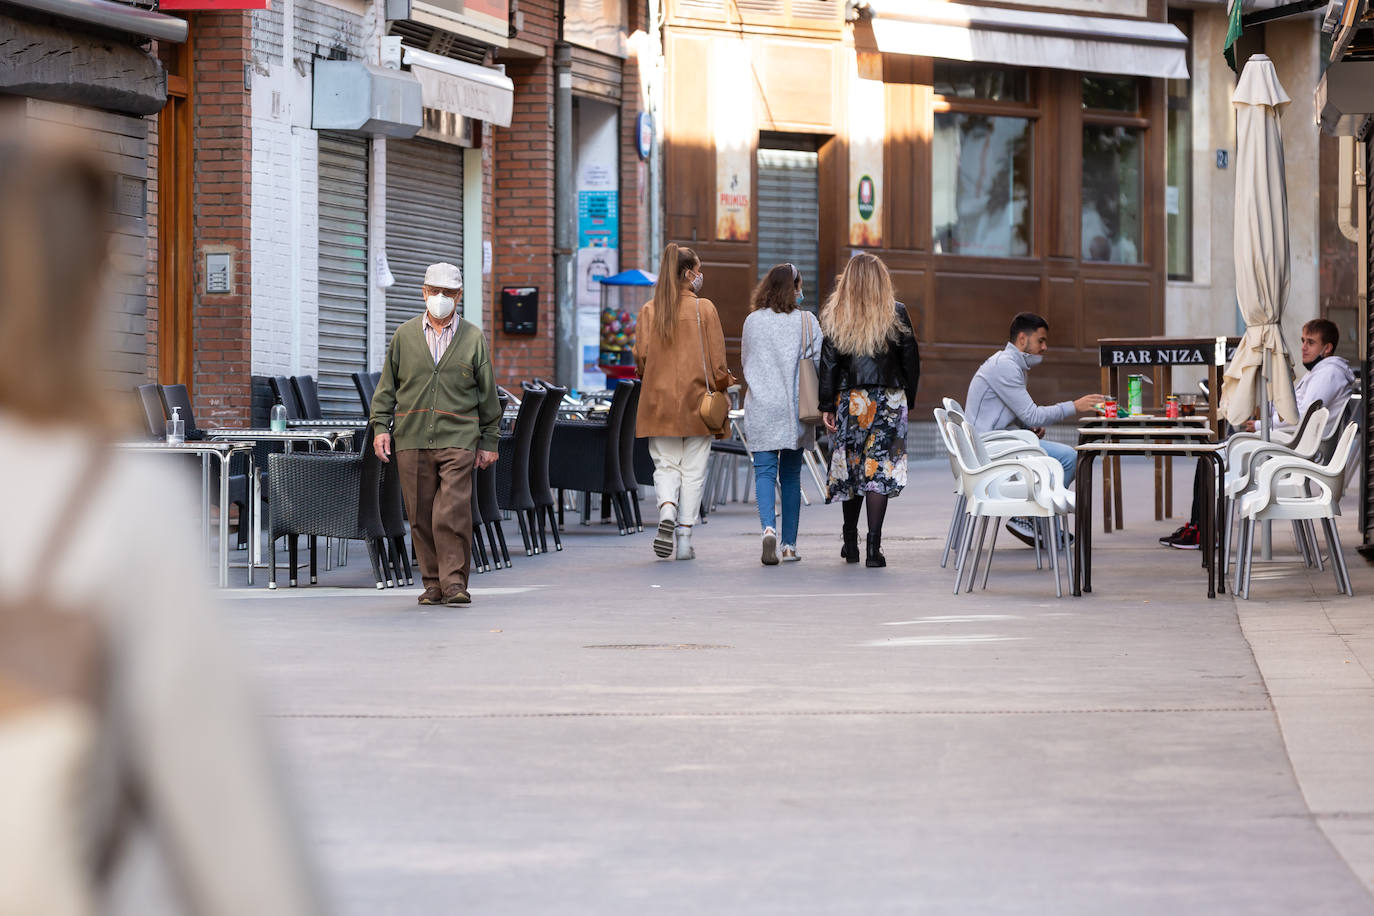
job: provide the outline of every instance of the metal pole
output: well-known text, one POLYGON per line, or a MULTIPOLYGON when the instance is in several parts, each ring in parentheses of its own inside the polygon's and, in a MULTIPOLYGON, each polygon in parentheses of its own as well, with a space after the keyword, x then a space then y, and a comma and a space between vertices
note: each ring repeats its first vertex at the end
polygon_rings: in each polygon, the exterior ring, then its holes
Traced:
MULTIPOLYGON (((1260 396, 1257 400, 1260 406, 1262 439, 1267 442, 1271 440, 1271 417, 1268 398, 1269 382, 1271 371, 1271 351, 1265 350, 1262 363, 1262 372, 1260 382, 1260 396)), ((1262 527, 1261 548, 1261 560, 1268 561, 1272 559, 1272 521, 1265 521, 1262 527)))
POLYGON ((555 48, 554 68, 555 76, 554 110, 555 170, 554 178, 555 372, 559 384, 571 388, 580 388, 580 355, 578 351, 577 314, 575 271, 576 213, 573 174, 573 155, 571 53, 569 44, 559 43, 555 48))

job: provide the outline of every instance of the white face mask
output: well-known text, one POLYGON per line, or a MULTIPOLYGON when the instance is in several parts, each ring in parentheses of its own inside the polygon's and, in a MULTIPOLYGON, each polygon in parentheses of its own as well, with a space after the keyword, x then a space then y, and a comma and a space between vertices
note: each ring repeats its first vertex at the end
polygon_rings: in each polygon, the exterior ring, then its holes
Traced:
POLYGON ((1040 364, 1043 359, 1043 355, 1033 354, 1023 352, 1023 357, 1027 368, 1031 368, 1040 364))
POLYGON ((455 301, 453 297, 436 294, 429 296, 426 300, 427 310, 437 320, 442 321, 450 316, 455 308, 455 301))
POLYGON ((690 287, 694 293, 699 291, 703 282, 703 276, 701 273, 697 273, 690 282, 690 287))

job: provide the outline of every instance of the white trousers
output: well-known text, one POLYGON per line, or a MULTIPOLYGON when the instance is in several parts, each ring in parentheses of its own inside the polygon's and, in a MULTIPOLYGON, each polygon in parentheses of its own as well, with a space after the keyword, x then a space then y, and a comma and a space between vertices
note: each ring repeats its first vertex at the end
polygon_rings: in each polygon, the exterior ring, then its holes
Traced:
POLYGON ((668 502, 677 506, 677 525, 691 525, 696 522, 700 507, 712 440, 710 436, 690 437, 648 437, 648 449, 655 466, 654 481, 657 503, 660 509, 668 502))

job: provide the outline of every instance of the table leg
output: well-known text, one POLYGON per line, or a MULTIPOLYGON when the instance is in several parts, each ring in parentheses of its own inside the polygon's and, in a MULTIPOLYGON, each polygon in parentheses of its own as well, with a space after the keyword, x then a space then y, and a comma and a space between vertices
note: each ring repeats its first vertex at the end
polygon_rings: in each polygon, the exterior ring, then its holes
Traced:
POLYGON ((1155 455, 1154 462, 1154 487, 1155 521, 1163 521, 1164 515, 1163 458, 1155 455))
POLYGON ((202 561, 210 555, 211 537, 211 510, 209 501, 210 491, 210 469, 209 465, 210 453, 206 452, 201 454, 201 473, 202 493, 201 506, 203 514, 203 534, 202 561))
POLYGON ((220 506, 219 527, 219 587, 224 588, 228 587, 229 581, 228 531, 229 499, 229 453, 218 454, 219 462, 220 506))
POLYGON ((1103 521, 1105 534, 1111 534, 1113 521, 1112 508, 1113 504, 1112 497, 1113 477, 1110 457, 1106 457, 1102 463, 1103 521))
POLYGON ((1091 591, 1090 573, 1092 525, 1092 467, 1093 453, 1086 452, 1079 455, 1075 473, 1075 533, 1073 573, 1071 577, 1072 595, 1081 596, 1084 591, 1091 591))
POLYGON ((1171 520, 1174 517, 1173 510, 1173 475, 1172 473, 1173 457, 1167 457, 1163 459, 1164 463, 1164 488, 1165 492, 1164 503, 1164 517, 1171 520))
POLYGON ((1216 598, 1217 565, 1214 545, 1217 527, 1214 495, 1216 486, 1213 470, 1209 462, 1208 473, 1206 477, 1203 496, 1206 507, 1201 520, 1200 544, 1204 545, 1203 554, 1203 564, 1208 570, 1208 598, 1216 598))
POLYGON ((259 493, 258 475, 256 471, 254 451, 248 450, 247 455, 249 482, 245 509, 246 521, 241 519, 241 524, 248 524, 249 548, 247 583, 251 587, 254 583, 254 569, 260 554, 260 540, 258 507, 259 493))
POLYGON ((1215 475, 1214 504, 1212 508, 1214 520, 1213 528, 1215 545, 1215 554, 1214 567, 1216 571, 1217 587, 1218 592, 1224 595, 1226 591, 1224 546, 1225 526, 1227 524, 1224 479, 1224 460, 1219 453, 1209 457, 1215 475))
POLYGON ((1114 526, 1116 530, 1122 530, 1124 522, 1124 517, 1122 505, 1122 483, 1121 460, 1119 455, 1111 456, 1113 467, 1113 497, 1115 512, 1114 526))

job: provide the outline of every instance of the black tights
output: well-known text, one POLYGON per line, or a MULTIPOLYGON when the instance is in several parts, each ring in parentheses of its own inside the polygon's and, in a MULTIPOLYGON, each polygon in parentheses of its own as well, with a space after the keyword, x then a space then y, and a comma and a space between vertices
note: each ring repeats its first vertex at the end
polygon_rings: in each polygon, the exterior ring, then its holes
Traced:
POLYGON ((843 515, 845 528, 857 530, 857 527, 861 506, 866 506, 868 527, 870 533, 880 534, 883 526, 888 499, 884 494, 868 491, 861 497, 853 497, 842 502, 843 515))

